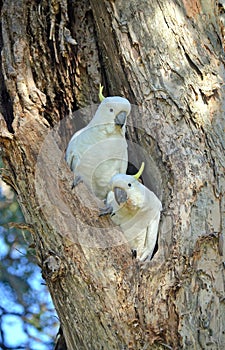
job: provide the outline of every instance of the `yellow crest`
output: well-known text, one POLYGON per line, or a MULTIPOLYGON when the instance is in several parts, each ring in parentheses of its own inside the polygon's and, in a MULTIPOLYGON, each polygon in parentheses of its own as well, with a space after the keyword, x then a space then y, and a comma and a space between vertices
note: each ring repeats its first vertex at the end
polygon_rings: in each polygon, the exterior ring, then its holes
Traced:
POLYGON ((98 96, 101 103, 105 98, 102 93, 103 92, 103 88, 104 88, 100 83, 99 88, 99 93, 98 96))
POLYGON ((138 172, 134 175, 133 176, 134 178, 138 180, 142 174, 145 166, 145 164, 146 163, 142 162, 141 166, 138 172))

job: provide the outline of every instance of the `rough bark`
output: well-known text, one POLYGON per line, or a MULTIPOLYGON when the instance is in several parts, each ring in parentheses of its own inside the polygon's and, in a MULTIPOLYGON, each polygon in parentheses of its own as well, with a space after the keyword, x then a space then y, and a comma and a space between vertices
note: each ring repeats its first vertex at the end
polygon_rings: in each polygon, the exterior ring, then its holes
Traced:
MULTIPOLYGON (((223 6, 209 0, 177 1, 168 0, 96 1, 43 0, 39 2, 24 0, 14 1, 6 0, 1 3, 2 34, 1 115, 1 141, 6 169, 2 176, 15 190, 36 244, 37 256, 58 314, 69 349, 221 349, 225 348, 224 265, 224 213, 225 115, 223 23, 220 19, 224 12, 223 6), (120 233, 107 218, 99 219, 96 201, 81 183, 72 193, 70 186, 72 177, 63 160, 63 152, 73 126, 60 129, 59 122, 72 111, 97 101, 98 84, 102 81, 108 94, 124 95, 139 108, 140 117, 137 122, 135 112, 129 119, 128 136, 130 143, 138 143, 145 154, 146 170, 145 183, 157 192, 164 203, 157 252, 150 263, 141 265, 131 259, 128 246, 124 244, 116 245, 120 233), (82 244, 84 239, 90 245, 82 244)), ((88 117, 83 115, 85 123, 88 117)))

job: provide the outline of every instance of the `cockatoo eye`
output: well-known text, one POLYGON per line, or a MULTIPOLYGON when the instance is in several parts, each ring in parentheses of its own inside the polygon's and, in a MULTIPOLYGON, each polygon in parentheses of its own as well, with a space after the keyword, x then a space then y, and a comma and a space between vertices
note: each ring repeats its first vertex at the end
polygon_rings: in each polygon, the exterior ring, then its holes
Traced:
POLYGON ((113 112, 113 108, 110 108, 110 112, 113 112))
POLYGON ((131 187, 132 186, 131 183, 128 183, 128 187, 131 187))

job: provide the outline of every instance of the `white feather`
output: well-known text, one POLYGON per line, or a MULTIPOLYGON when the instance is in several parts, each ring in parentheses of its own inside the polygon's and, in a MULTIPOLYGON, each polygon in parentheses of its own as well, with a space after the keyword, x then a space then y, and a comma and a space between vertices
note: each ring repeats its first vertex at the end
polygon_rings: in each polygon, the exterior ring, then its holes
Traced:
POLYGON ((125 137, 125 123, 122 127, 115 124, 115 119, 118 114, 123 111, 126 112, 126 116, 129 115, 131 107, 129 101, 124 98, 115 96, 105 98, 98 108, 93 118, 87 126, 74 134, 69 143, 66 152, 66 160, 74 174, 75 178, 80 177, 91 190, 101 199, 105 199, 109 189, 109 183, 112 176, 118 173, 125 173, 127 168, 128 159, 127 150, 127 145, 125 137))
POLYGON ((137 258, 142 261, 151 259, 157 240, 158 228, 162 206, 161 202, 155 194, 130 175, 118 174, 111 179, 111 190, 107 197, 107 205, 112 207, 113 211, 111 217, 113 222, 121 227, 122 231, 132 250, 137 250, 137 258), (115 198, 113 190, 118 187, 125 191, 127 195, 127 199, 125 203, 118 204, 115 198))

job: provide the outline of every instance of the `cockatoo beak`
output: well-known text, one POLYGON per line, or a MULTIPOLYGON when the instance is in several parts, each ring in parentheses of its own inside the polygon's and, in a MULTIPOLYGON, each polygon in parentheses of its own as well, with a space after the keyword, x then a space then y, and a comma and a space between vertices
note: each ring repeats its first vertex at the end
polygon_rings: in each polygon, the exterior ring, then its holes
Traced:
POLYGON ((127 194, 126 191, 118 187, 116 187, 114 188, 114 192, 115 198, 116 200, 119 205, 126 202, 127 198, 127 194))
POLYGON ((125 123, 127 114, 125 111, 123 111, 118 114, 116 116, 114 120, 116 125, 118 125, 122 127, 125 123))

